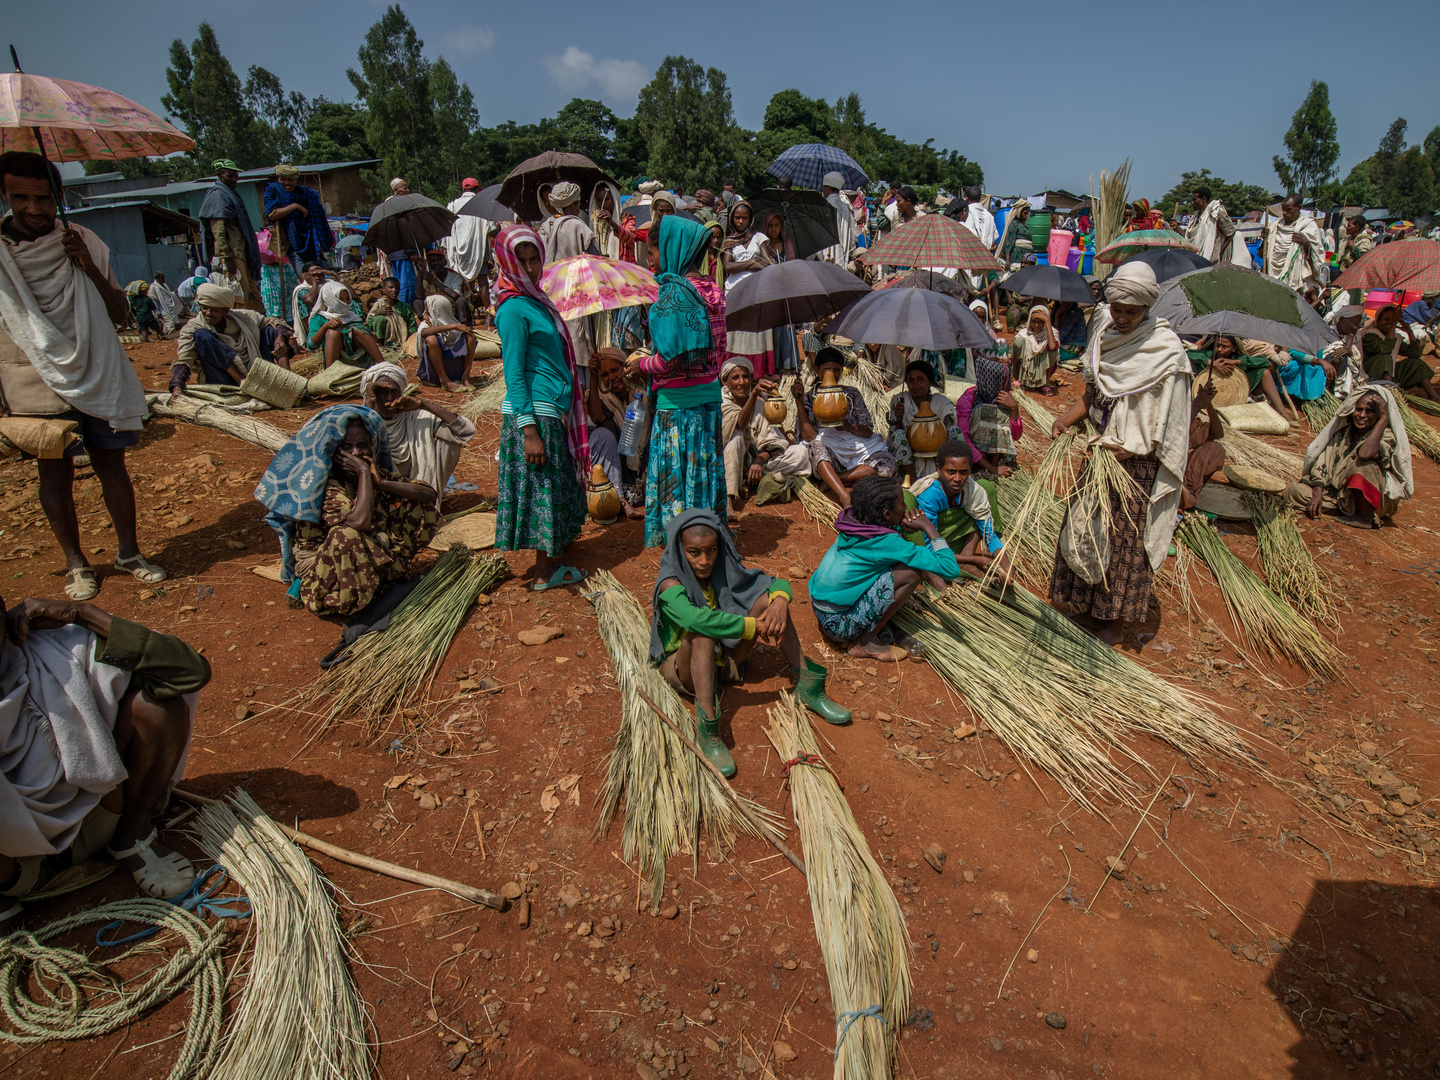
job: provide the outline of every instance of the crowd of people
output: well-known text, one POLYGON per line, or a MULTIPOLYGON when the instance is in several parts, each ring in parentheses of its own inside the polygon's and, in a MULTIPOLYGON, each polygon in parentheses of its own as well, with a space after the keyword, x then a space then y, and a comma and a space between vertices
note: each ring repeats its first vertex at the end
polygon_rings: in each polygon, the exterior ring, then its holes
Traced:
MULTIPOLYGON (((1046 434, 1081 429, 1089 446, 1111 452, 1131 482, 1125 492, 1069 505, 1053 569, 1050 598, 1109 644, 1144 614, 1179 518, 1226 460, 1216 389, 1230 383, 1299 423, 1294 404, 1333 393, 1340 401, 1284 496, 1301 512, 1378 528, 1414 490, 1400 392, 1440 399, 1428 361, 1440 317, 1435 294, 1373 312, 1328 288, 1329 252, 1347 266, 1372 243, 1361 219, 1347 218, 1337 245, 1289 198, 1261 253, 1263 271, 1323 309, 1339 339, 1317 356, 1232 336, 1185 341, 1152 313, 1161 287, 1148 263, 1124 262, 1083 305, 1010 294, 1008 275, 1036 258, 1025 199, 1012 204, 999 228, 989 197, 969 188, 944 211, 998 259, 998 271, 940 273, 996 333, 992 347, 938 352, 838 338, 825 321, 758 331, 727 326, 727 301, 745 278, 804 256, 873 274, 857 256, 875 239, 932 213, 913 188, 897 183, 875 199, 828 174, 820 192, 835 216, 835 243, 803 256, 773 200, 744 199, 733 183, 689 195, 642 176, 631 193, 561 181, 541 191, 542 220, 501 224, 467 216, 439 250, 386 252, 379 294, 365 312, 343 278, 324 265, 335 244, 322 204, 288 164, 276 168, 257 233, 225 159, 201 210, 215 263, 170 289, 163 276, 122 291, 93 232, 58 225, 53 168, 35 154, 0 154, 0 189, 11 209, 0 224, 0 414, 54 424, 71 440, 64 456, 39 459, 40 499, 66 560, 65 601, 27 600, 9 617, 0 655, 0 723, 7 747, 0 792, 10 811, 0 832, 0 892, 17 901, 107 845, 148 894, 171 897, 188 888, 194 868, 156 842, 151 820, 183 758, 195 697, 210 669, 189 647, 94 608, 101 580, 84 556, 72 490, 76 455, 88 454, 117 535, 116 569, 152 585, 167 574, 140 552, 126 458, 148 410, 115 328, 176 337, 172 395, 206 383, 239 387, 258 363, 286 366, 306 349, 345 373, 351 401, 321 409, 276 453, 254 493, 277 535, 291 599, 318 615, 353 617, 411 574, 440 521, 447 488, 476 425, 414 383, 461 394, 474 391, 478 335, 493 321, 505 389, 499 428, 495 547, 534 553, 527 584, 536 592, 577 584, 587 573, 571 552, 587 517, 586 485, 603 482, 622 495, 621 516, 643 522, 642 546, 660 549, 649 659, 678 692, 695 700, 699 746, 727 774, 735 765, 719 736, 721 683, 743 681, 755 642, 780 650, 801 702, 828 723, 846 723, 851 713, 827 695, 825 668, 803 652, 791 615, 792 584, 743 561, 729 532, 742 512, 792 498, 807 477, 836 502, 835 540, 805 585, 823 636, 853 657, 896 662, 922 653, 891 621, 917 589, 942 589, 965 573, 1012 577, 997 486, 1017 469, 1028 396, 1054 396, 1062 367, 1079 370, 1084 390, 1046 434), (656 275, 656 302, 567 320, 540 283, 547 264, 585 253, 637 263, 656 275), (34 736, 44 717, 25 704, 82 685, 87 703, 47 741, 34 736), (862 361, 883 374, 889 399, 875 413, 853 375, 862 361), (75 753, 96 768, 77 782, 75 753)), ((1183 227, 1195 249, 1215 262, 1250 263, 1231 216, 1202 188, 1183 227)), ((1127 214, 1134 229, 1168 224, 1142 199, 1127 214)), ((452 210, 477 197, 479 183, 466 179, 452 210)))

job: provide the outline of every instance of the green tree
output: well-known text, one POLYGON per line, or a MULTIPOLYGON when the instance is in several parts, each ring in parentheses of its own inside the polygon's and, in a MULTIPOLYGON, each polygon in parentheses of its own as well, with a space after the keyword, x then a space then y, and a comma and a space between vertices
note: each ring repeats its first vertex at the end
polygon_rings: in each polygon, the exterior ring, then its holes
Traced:
POLYGON ((352 103, 332 102, 321 96, 312 100, 305 127, 303 145, 296 159, 296 164, 316 164, 332 162, 368 160, 376 157, 366 138, 366 117, 364 111, 352 103))
POLYGON ((203 21, 190 48, 177 38, 170 47, 170 64, 166 74, 169 92, 161 98, 162 107, 197 144, 189 156, 199 170, 208 171, 215 159, 232 158, 243 170, 275 162, 268 161, 270 137, 266 127, 258 121, 246 102, 240 80, 221 50, 212 27, 203 21))
POLYGON ((1440 168, 1440 125, 1436 125, 1426 136, 1423 143, 1424 152, 1431 162, 1433 168, 1440 168))
POLYGON ((1337 126, 1329 106, 1329 93, 1327 83, 1313 80, 1308 94, 1293 116, 1291 125, 1284 139, 1287 152, 1287 158, 1273 157, 1273 167, 1283 186, 1292 192, 1316 194, 1321 184, 1331 177, 1340 152, 1337 137, 1337 126))
POLYGON ((429 81, 432 115, 434 119, 435 142, 430 148, 429 169, 442 189, 442 194, 458 195, 461 180, 469 173, 471 164, 470 139, 478 124, 479 117, 470 87, 459 80, 450 64, 443 57, 435 60, 431 66, 429 81))
POLYGON ((1337 201, 1346 206, 1377 206, 1381 203, 1379 191, 1372 180, 1370 172, 1370 158, 1354 166, 1341 183, 1337 201))
POLYGON ((1376 189, 1378 202, 1388 208, 1394 173, 1399 160, 1406 150, 1407 119, 1398 116, 1388 127, 1375 152, 1367 161, 1367 170, 1376 189))
POLYGON ((647 173, 656 179, 694 191, 698 187, 716 185, 736 167, 737 134, 728 86, 724 73, 713 67, 706 70, 688 57, 666 56, 651 82, 640 91, 635 117, 648 146, 647 173))
POLYGON ((443 195, 445 167, 434 152, 437 140, 433 101, 430 84, 431 64, 422 56, 423 43, 398 4, 387 8, 379 21, 370 27, 358 52, 359 70, 349 69, 346 74, 366 109, 366 140, 383 162, 381 172, 385 177, 405 177, 413 190, 432 195, 443 195))
POLYGON ((860 96, 853 91, 844 97, 837 99, 832 109, 834 120, 834 145, 846 152, 865 169, 867 161, 874 159, 875 147, 860 96))
POLYGON ((1436 191, 1435 180, 1430 161, 1421 146, 1413 146, 1397 156, 1389 173, 1388 187, 1383 193, 1385 207, 1393 213, 1410 220, 1431 214, 1436 208, 1436 191))
POLYGON ((626 187, 633 184, 634 179, 643 174, 648 161, 648 148, 643 131, 638 121, 633 118, 617 118, 613 141, 613 162, 610 173, 626 187))
POLYGON ((1226 182, 1223 178, 1213 175, 1208 168, 1197 171, 1183 171, 1180 182, 1156 201, 1155 206, 1168 215, 1174 213, 1174 206, 1178 201, 1182 213, 1190 212, 1191 199, 1196 189, 1203 186, 1210 190, 1212 198, 1219 200, 1231 215, 1238 216, 1270 205, 1281 197, 1260 186, 1226 182))
POLYGON ((298 155, 311 108, 310 102, 299 92, 285 93, 278 77, 266 69, 258 66, 250 66, 243 92, 247 108, 266 131, 270 163, 292 160, 298 155))
POLYGON ((615 148, 614 141, 619 120, 615 113, 598 100, 574 98, 554 116, 554 128, 557 139, 555 149, 584 155, 609 172, 613 170, 615 163, 615 148))

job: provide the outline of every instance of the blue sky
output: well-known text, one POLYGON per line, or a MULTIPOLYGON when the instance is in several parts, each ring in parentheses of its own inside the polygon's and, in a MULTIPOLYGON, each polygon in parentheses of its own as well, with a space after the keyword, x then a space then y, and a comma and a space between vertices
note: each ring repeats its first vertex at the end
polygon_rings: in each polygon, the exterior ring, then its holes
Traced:
MULTIPOLYGON (((830 100, 855 89, 871 121, 904 138, 958 150, 984 167, 989 191, 1027 194, 1052 186, 1084 191, 1091 176, 1132 156, 1132 188, 1157 197, 1187 169, 1207 168, 1229 180, 1275 186, 1271 160, 1312 78, 1326 79, 1339 129, 1341 175, 1373 150, 1392 118, 1404 114, 1415 142, 1440 121, 1440 66, 1432 58, 1437 5, 1406 0, 1366 9, 1334 1, 1183 4, 1033 0, 1024 6, 914 0, 908 4, 755 2, 608 5, 560 0, 499 4, 430 0, 402 4, 424 41, 427 56, 444 55, 474 91, 483 123, 536 121, 575 96, 598 97, 623 116, 633 112, 637 92, 666 54, 683 54, 727 72, 738 122, 757 128, 771 93, 789 87, 830 100)), ((209 19, 238 73, 257 63, 279 75, 286 88, 346 101, 354 95, 344 75, 366 30, 384 8, 377 0, 233 0, 225 5, 71 0, 61 6, 13 3, 4 20, 5 40, 18 48, 25 70, 102 85, 159 112, 171 39, 190 40, 201 17, 209 19)))

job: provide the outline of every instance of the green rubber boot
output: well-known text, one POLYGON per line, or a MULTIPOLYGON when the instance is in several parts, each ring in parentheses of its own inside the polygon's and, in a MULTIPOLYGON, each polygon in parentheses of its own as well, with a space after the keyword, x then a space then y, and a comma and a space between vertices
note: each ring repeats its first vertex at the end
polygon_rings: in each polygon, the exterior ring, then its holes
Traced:
POLYGON ((844 724, 851 720, 851 711, 836 703, 825 694, 827 669, 807 657, 804 669, 790 669, 796 683, 795 696, 806 707, 831 724, 844 724))
POLYGON ((697 717, 697 744, 708 760, 715 765, 727 779, 733 777, 737 770, 733 757, 722 741, 719 734, 720 712, 717 704, 714 717, 708 717, 697 701, 696 711, 697 717))

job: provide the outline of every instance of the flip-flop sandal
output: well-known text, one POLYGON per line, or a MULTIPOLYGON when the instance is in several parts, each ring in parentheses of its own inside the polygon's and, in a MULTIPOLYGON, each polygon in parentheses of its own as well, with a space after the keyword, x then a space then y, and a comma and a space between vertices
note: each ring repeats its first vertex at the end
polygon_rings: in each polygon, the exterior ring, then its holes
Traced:
POLYGON ((98 575, 95 569, 88 566, 67 571, 67 582, 64 589, 66 596, 77 602, 89 601, 97 595, 100 589, 100 583, 98 575))
POLYGON ((141 554, 128 558, 116 557, 114 563, 115 568, 129 574, 142 583, 151 585, 160 583, 168 578, 168 572, 156 564, 152 563, 141 554))
POLYGON ((587 576, 587 572, 574 567, 560 566, 546 582, 533 582, 530 590, 539 592, 546 591, 552 588, 566 586, 583 581, 587 576))

